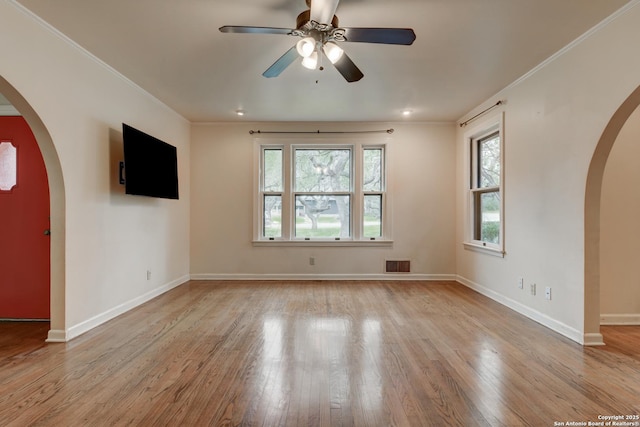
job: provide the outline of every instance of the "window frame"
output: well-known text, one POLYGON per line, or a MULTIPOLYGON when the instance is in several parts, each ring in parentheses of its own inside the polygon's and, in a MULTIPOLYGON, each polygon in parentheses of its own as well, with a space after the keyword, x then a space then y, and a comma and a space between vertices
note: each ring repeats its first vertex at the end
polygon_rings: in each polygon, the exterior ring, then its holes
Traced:
POLYGON ((465 182, 466 208, 465 235, 463 244, 466 249, 478 251, 497 256, 504 257, 505 253, 505 175, 504 148, 505 144, 504 129, 504 112, 497 116, 478 123, 464 134, 464 141, 466 154, 465 173, 466 177, 465 182), (500 151, 499 155, 500 169, 500 180, 498 186, 481 186, 480 171, 480 144, 494 137, 495 135, 499 136, 500 151), (481 239, 481 204, 479 199, 485 194, 495 193, 499 194, 500 222, 498 229, 498 243, 489 242, 481 239))
POLYGON ((339 138, 326 139, 314 138, 303 139, 286 137, 277 140, 258 138, 254 139, 255 155, 254 171, 257 175, 254 180, 254 220, 253 245, 258 246, 377 246, 392 246, 391 221, 388 190, 389 180, 388 162, 389 150, 388 141, 339 138), (350 236, 337 238, 331 237, 295 237, 295 201, 296 195, 311 193, 307 192, 295 191, 295 149, 351 149, 350 175, 351 179, 349 191, 332 192, 331 195, 348 195, 350 199, 350 211, 349 220, 350 236), (264 195, 275 195, 275 192, 265 192, 263 187, 264 179, 264 151, 278 148, 282 149, 283 179, 281 229, 280 237, 268 237, 264 235, 264 195), (380 191, 365 191, 363 186, 364 178, 364 153, 366 149, 382 149, 382 163, 381 167, 382 181, 380 191), (370 194, 381 194, 381 237, 364 237, 364 197, 370 194))

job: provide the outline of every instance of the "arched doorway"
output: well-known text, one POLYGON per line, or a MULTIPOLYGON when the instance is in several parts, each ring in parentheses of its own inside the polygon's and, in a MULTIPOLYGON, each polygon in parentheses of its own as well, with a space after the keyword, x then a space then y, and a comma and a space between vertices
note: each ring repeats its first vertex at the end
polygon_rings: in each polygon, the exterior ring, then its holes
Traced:
POLYGON ((50 250, 50 330, 46 341, 53 342, 61 342, 66 341, 65 296, 65 195, 61 166, 53 141, 43 122, 28 102, 10 83, 0 76, 0 91, 25 119, 29 125, 35 137, 43 157, 48 177, 50 197, 51 233, 50 250))
POLYGON ((602 332, 606 341, 608 332, 634 331, 634 328, 602 328, 604 326, 640 325, 640 284, 637 279, 640 275, 640 265, 637 261, 640 257, 640 192, 635 190, 635 184, 640 182, 640 171, 637 161, 640 156, 640 107, 637 107, 622 128, 612 148, 607 161, 603 178, 600 211, 601 220, 600 231, 600 321, 602 332))
POLYGON ((612 148, 621 130, 631 115, 640 105, 640 85, 622 104, 613 115, 601 136, 591 161, 588 173, 585 194, 585 276, 584 309, 584 345, 604 345, 600 329, 600 209, 603 179, 606 163, 612 148))

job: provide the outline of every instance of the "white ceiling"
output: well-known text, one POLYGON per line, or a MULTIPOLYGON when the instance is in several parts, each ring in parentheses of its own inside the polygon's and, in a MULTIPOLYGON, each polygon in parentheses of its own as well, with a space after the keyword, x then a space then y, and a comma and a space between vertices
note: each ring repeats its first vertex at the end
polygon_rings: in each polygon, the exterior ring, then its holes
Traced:
POLYGON ((418 37, 412 46, 399 46, 345 42, 341 45, 366 76, 359 82, 347 83, 330 64, 322 71, 308 71, 296 61, 277 78, 265 79, 261 74, 299 39, 284 35, 224 34, 217 30, 222 25, 241 25, 294 28, 297 15, 307 8, 303 0, 17 0, 25 7, 191 121, 393 121, 402 119, 401 110, 412 109, 411 121, 452 121, 456 120, 596 25, 630 0, 341 0, 336 13, 343 27, 411 27, 418 37), (234 114, 239 108, 247 112, 241 119, 234 114))

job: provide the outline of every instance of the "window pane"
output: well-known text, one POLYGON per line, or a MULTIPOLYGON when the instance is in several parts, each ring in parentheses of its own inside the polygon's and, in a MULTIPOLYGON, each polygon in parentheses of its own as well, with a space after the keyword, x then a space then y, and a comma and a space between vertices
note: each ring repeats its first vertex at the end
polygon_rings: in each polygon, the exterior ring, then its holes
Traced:
POLYGON ((0 142, 0 190, 7 191, 11 190, 17 183, 17 150, 10 142, 0 142))
POLYGON ((295 223, 295 236, 298 238, 345 238, 350 237, 350 196, 346 195, 295 195, 295 210, 296 214, 295 223))
POLYGON ((382 236, 382 195, 364 195, 364 203, 363 234, 365 238, 377 238, 382 236))
POLYGON ((363 185, 364 191, 382 191, 382 165, 383 153, 381 148, 377 148, 375 149, 365 149, 363 162, 364 166, 364 180, 363 185))
POLYGON ((282 233, 282 223, 281 219, 282 209, 281 196, 268 195, 264 197, 263 233, 264 237, 281 237, 282 233))
POLYGON ((265 149, 263 154, 264 158, 263 173, 264 174, 263 191, 268 192, 279 192, 283 191, 283 176, 282 149, 265 149))
POLYGON ((335 192, 350 191, 351 187, 351 150, 347 149, 295 149, 295 191, 300 192, 315 192, 328 193, 335 192))
POLYGON ((478 141, 478 180, 480 188, 495 187, 500 186, 500 176, 501 172, 500 157, 500 137, 499 133, 496 133, 478 141))
POLYGON ((476 239, 484 242, 498 244, 500 243, 500 224, 501 220, 500 203, 500 193, 496 191, 494 192, 476 193, 476 199, 479 223, 476 232, 476 239))

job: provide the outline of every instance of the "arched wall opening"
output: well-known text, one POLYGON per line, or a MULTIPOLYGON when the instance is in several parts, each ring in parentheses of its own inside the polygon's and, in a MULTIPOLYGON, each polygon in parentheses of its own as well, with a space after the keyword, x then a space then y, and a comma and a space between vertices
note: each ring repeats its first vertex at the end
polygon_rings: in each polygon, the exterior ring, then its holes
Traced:
POLYGON ((587 178, 585 194, 585 255, 584 330, 584 341, 586 345, 604 345, 600 329, 600 238, 601 204, 602 186, 605 167, 612 148, 621 130, 631 115, 640 105, 640 85, 621 105, 613 115, 602 134, 596 148, 589 167, 587 178))
POLYGON ((50 321, 50 330, 46 341, 53 342, 61 342, 66 341, 65 290, 65 192, 61 165, 51 136, 39 116, 24 97, 6 80, 0 75, 0 91, 27 121, 36 139, 44 160, 48 178, 50 197, 51 250, 50 254, 51 260, 50 298, 51 302, 50 321))

